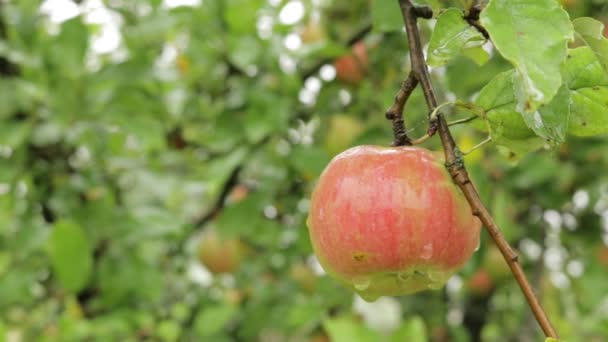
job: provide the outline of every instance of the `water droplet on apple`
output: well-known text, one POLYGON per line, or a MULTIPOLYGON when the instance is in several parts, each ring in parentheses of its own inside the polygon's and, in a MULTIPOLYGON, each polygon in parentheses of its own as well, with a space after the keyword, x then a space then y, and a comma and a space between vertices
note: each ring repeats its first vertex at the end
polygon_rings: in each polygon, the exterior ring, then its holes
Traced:
POLYGON ((433 248, 432 244, 428 243, 430 244, 426 244, 423 248, 420 256, 421 258, 426 260, 430 259, 433 255, 433 248))
POLYGON ((368 289, 370 287, 371 283, 371 278, 362 276, 364 277, 357 277, 353 279, 353 284, 354 288, 358 291, 364 291, 368 289))
POLYGON ((475 250, 474 248, 474 252, 477 252, 480 248, 480 241, 478 241, 475 250))
POLYGON ((358 294, 364 301, 369 302, 375 302, 380 296, 376 294, 365 292, 364 293, 358 292, 358 294))
POLYGON ((428 271, 427 272, 427 278, 433 282, 437 282, 442 283, 445 281, 445 272, 436 270, 430 270, 428 271))

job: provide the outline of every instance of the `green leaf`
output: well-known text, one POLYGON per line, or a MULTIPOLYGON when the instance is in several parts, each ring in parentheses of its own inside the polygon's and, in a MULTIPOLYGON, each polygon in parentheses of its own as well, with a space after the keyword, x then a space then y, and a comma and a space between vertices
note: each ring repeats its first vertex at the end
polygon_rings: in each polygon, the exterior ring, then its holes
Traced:
POLYGON ((499 74, 482 89, 475 103, 485 110, 485 115, 482 117, 489 132, 493 142, 501 147, 500 151, 512 160, 518 160, 521 156, 542 146, 542 140, 535 138, 536 133, 528 127, 521 114, 516 110, 517 102, 514 90, 513 90, 516 77, 515 71, 511 70, 499 74))
POLYGON ((282 97, 266 89, 258 89, 251 92, 248 97, 250 105, 245 115, 244 122, 244 129, 247 137, 251 143, 256 143, 260 141, 269 134, 286 129, 290 113, 290 100, 282 97))
POLYGON ((67 290, 71 292, 77 292, 85 286, 89 279, 91 274, 93 261, 88 239, 81 227, 75 223, 70 221, 59 221, 54 226, 49 243, 49 255, 51 262, 52 268, 62 286, 67 290))
POLYGON ((378 333, 368 328, 362 324, 349 317, 337 317, 339 318, 327 319, 322 323, 332 342, 366 342, 381 341, 382 339, 378 333))
POLYGON ((393 333, 391 337, 391 341, 398 342, 398 341, 419 342, 427 342, 428 340, 425 323, 423 319, 418 316, 414 316, 416 317, 411 318, 404 322, 398 330, 393 333))
POLYGON ((567 54, 567 43, 573 36, 572 27, 568 15, 555 0, 537 0, 532 2, 527 0, 492 0, 482 13, 480 19, 482 24, 488 31, 495 46, 501 54, 515 66, 522 89, 518 93, 518 102, 524 112, 535 112, 539 106, 550 101, 556 94, 562 83, 560 72, 560 66, 567 54))
POLYGON ((195 331, 201 336, 209 336, 221 332, 229 321, 234 318, 237 313, 238 315, 238 308, 232 305, 223 304, 203 308, 197 315, 194 323, 195 331))
POLYGON ((535 134, 554 144, 560 144, 565 140, 569 115, 569 93, 566 87, 561 87, 558 95, 550 103, 531 113, 521 113, 517 105, 517 92, 521 80, 516 75, 516 71, 512 70, 498 75, 487 85, 482 89, 476 102, 486 111, 486 119, 489 125, 492 138, 496 141, 502 137, 513 140, 530 138, 535 134))
POLYGON ((582 47, 570 51, 569 57, 566 62, 563 68, 564 80, 570 91, 570 120, 568 126, 568 133, 578 136, 590 136, 608 133, 608 73, 605 72, 592 50, 588 47, 582 47))
POLYGON ((538 135, 546 139, 551 143, 555 145, 563 143, 565 140, 568 127, 568 122, 570 114, 570 96, 569 91, 564 84, 559 90, 557 94, 550 103, 542 107, 537 111, 533 113, 522 113, 524 120, 529 128, 530 128, 538 135))
POLYGON ((493 79, 481 90, 475 103, 485 110, 485 116, 483 119, 487 122, 492 138, 495 139, 503 137, 516 140, 529 138, 534 136, 534 132, 529 129, 522 117, 516 109, 516 105, 517 101, 514 90, 514 84, 517 76, 514 70, 510 70, 499 74, 493 79))
POLYGON ((402 30, 404 26, 403 18, 397 1, 376 0, 372 0, 371 4, 372 26, 374 31, 381 32, 393 32, 402 30))
MULTIPOLYGON (((430 66, 440 66, 445 65, 448 61, 462 52, 467 48, 479 47, 485 40, 482 34, 464 20, 462 12, 454 7, 441 14, 437 20, 437 23, 433 31, 429 44, 427 61, 430 66)), ((477 54, 480 51, 476 50, 477 54)), ((478 59, 480 57, 474 56, 478 59)))
POLYGON ((592 18, 585 17, 575 19, 572 23, 577 36, 583 40, 593 51, 604 69, 604 70, 608 72, 608 39, 603 35, 604 31, 604 24, 601 22, 592 18))

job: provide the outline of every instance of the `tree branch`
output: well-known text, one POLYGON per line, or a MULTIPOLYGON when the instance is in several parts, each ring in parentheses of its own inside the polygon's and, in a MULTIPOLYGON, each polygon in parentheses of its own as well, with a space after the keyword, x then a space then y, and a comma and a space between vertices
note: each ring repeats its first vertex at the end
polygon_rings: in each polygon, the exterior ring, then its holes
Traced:
POLYGON ((411 71, 407 78, 403 82, 398 92, 395 97, 393 105, 386 111, 386 118, 392 121, 393 125, 394 141, 392 146, 411 146, 412 143, 406 132, 403 116, 403 110, 405 105, 411 94, 418 84, 418 80, 411 71))
MULTIPOLYGON (((557 334, 529 283, 521 266, 518 261, 518 255, 506 240, 487 209, 483 204, 473 184, 470 179, 462 158, 462 154, 458 148, 443 116, 439 113, 433 123, 429 121, 429 136, 435 125, 438 131, 445 154, 446 166, 450 174, 463 193, 469 203, 473 214, 479 218, 484 225, 505 259, 521 289, 536 319, 547 337, 558 338, 557 334)), ((424 57, 417 22, 415 7, 410 0, 399 0, 401 11, 403 16, 409 42, 412 71, 420 82, 430 113, 437 107, 437 100, 432 85, 424 57)))

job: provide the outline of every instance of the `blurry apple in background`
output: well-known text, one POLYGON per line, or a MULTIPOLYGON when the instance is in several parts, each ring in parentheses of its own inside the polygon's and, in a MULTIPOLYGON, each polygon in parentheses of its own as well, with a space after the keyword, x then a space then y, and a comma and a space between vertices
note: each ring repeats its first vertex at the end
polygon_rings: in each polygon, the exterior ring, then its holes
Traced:
POLYGON ((336 78, 340 81, 353 85, 358 84, 364 77, 367 71, 369 62, 367 53, 367 49, 365 45, 361 40, 353 45, 350 54, 340 57, 335 60, 336 78))
POLYGON ((249 189, 246 185, 240 184, 236 184, 231 190, 226 199, 227 203, 235 203, 239 202, 247 197, 249 193, 249 189))
POLYGON ((237 271, 246 254, 246 247, 239 239, 233 238, 225 239, 219 236, 213 228, 208 228, 202 235, 198 252, 199 261, 211 272, 215 274, 226 273, 232 273, 237 271))
POLYGON ((372 301, 381 296, 407 294, 428 289, 438 289, 444 286, 445 282, 467 262, 478 246, 481 223, 472 213, 468 202, 453 182, 444 165, 443 154, 416 147, 357 146, 341 153, 334 158, 322 173, 312 195, 309 215, 307 223, 314 252, 326 272, 349 288, 353 289, 365 300, 372 301))
POLYGON ((303 44, 313 44, 320 41, 325 40, 326 36, 325 28, 318 22, 314 21, 310 21, 302 27, 300 28, 299 33, 300 38, 303 44))
POLYGON ((317 277, 313 271, 310 267, 303 263, 297 263, 292 265, 289 272, 291 279, 299 285, 306 293, 310 294, 314 292, 316 285, 317 281, 317 277))
POLYGON ((325 141, 325 146, 328 153, 333 156, 341 152, 350 147, 352 142, 363 132, 364 126, 362 122, 356 118, 345 114, 335 114, 330 117, 329 122, 328 129, 325 141))
POLYGON ((502 254, 498 248, 494 244, 490 244, 485 252, 483 258, 482 267, 487 271, 489 275, 496 284, 499 284, 507 280, 512 278, 512 273, 502 254))
POLYGON ((603 266, 606 267, 608 267, 608 247, 606 246, 601 246, 601 247, 597 249, 596 254, 597 261, 603 266))
POLYGON ((492 278, 487 270, 483 268, 476 270, 476 272, 468 279, 467 286, 471 293, 477 296, 484 297, 488 295, 494 288, 495 284, 492 278))

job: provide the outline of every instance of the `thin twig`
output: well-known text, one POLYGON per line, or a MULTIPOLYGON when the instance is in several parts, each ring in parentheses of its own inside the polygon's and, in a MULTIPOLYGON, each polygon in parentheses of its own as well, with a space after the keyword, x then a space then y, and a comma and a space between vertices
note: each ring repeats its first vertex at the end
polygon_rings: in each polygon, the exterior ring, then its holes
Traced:
POLYGON ((469 150, 465 152, 462 152, 462 155, 465 156, 473 152, 479 148, 492 141, 492 140, 491 136, 489 136, 481 142, 474 146, 469 150))
POLYGON ((401 86, 395 97, 393 104, 385 113, 387 119, 391 120, 393 124, 394 141, 393 146, 410 146, 412 143, 406 132, 403 116, 403 110, 405 105, 411 94, 418 84, 418 80, 411 71, 407 78, 403 81, 401 86))
POLYGON ((453 126, 470 122, 471 121, 478 119, 480 117, 477 115, 473 115, 462 119, 455 120, 447 123, 449 127, 450 126, 453 126))
MULTIPOLYGON (((482 203, 478 193, 471 181, 463 161, 462 154, 458 149, 444 117, 439 113, 436 121, 439 134, 445 155, 447 169, 452 177, 463 193, 469 203, 473 214, 479 218, 484 225, 505 259, 521 289, 536 319, 547 337, 559 338, 529 283, 521 266, 518 261, 518 255, 506 240, 487 209, 482 203)), ((409 42, 412 70, 420 82, 427 104, 431 112, 437 107, 437 102, 424 58, 414 7, 410 0, 399 0, 409 42)))
POLYGON ((485 39, 489 40, 490 36, 486 29, 479 23, 479 16, 483 8, 480 4, 472 6, 468 11, 468 14, 464 16, 464 19, 479 32, 483 35, 485 39))

